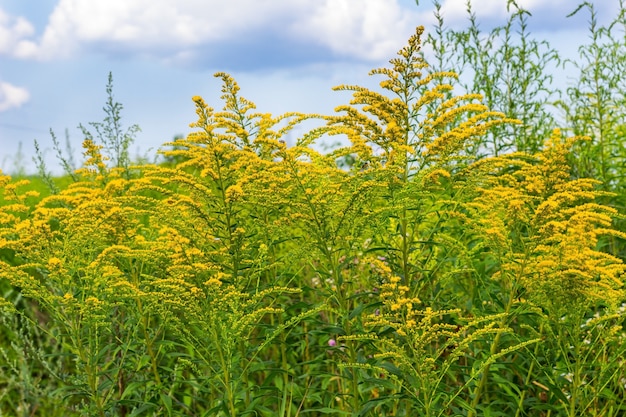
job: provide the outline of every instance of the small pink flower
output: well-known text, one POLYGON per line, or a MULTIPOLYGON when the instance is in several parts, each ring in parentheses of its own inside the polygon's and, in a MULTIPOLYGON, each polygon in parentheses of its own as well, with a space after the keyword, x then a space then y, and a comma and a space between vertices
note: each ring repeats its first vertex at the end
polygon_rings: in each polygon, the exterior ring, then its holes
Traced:
POLYGON ((334 339, 330 339, 328 340, 328 344, 331 348, 332 347, 336 346, 336 340, 334 339))

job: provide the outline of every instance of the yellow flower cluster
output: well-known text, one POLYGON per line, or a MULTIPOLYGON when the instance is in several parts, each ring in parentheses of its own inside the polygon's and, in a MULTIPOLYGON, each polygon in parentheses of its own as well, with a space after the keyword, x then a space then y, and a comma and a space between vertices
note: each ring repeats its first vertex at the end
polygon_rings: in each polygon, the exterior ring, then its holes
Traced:
MULTIPOLYGON (((184 354, 215 387, 210 400, 218 404, 230 389, 232 416, 247 391, 230 381, 237 372, 253 385, 267 376, 254 360, 280 363, 285 371, 284 390, 292 371, 313 364, 320 332, 310 332, 310 322, 337 332, 321 344, 346 358, 339 381, 342 397, 359 400, 359 384, 346 388, 362 371, 390 374, 394 364, 403 369, 390 379, 405 389, 398 396, 436 402, 433 385, 445 379, 454 362, 464 357, 475 378, 484 371, 480 385, 488 379, 488 368, 496 359, 537 341, 528 337, 523 341, 500 340, 512 321, 511 305, 527 300, 558 317, 601 304, 616 305, 624 299, 624 262, 599 250, 605 236, 626 237, 611 227, 616 211, 599 203, 595 180, 570 178, 568 155, 577 138, 565 139, 556 130, 538 154, 513 153, 474 161, 470 150, 489 129, 504 123, 519 123, 483 106, 477 93, 452 97, 451 72, 430 73, 420 54, 421 26, 390 64, 371 73, 382 76, 382 93, 350 84, 335 88, 352 92, 352 100, 330 116, 287 113, 277 117, 256 111, 232 77, 221 72, 223 108, 218 112, 197 95, 195 131, 162 152, 169 162, 132 168, 133 176, 120 168, 108 168, 102 147, 89 138, 83 142, 85 163, 67 188, 32 205, 37 193, 19 191, 28 183, 0 175, 4 206, 0 206, 0 248, 15 257, 0 261, 0 277, 40 305, 72 348, 78 368, 88 369, 101 351, 109 362, 96 364, 91 387, 117 387, 127 375, 111 378, 106 369, 150 368, 156 388, 167 386, 160 373, 171 370, 166 353, 185 344, 184 354), (323 138, 346 137, 350 143, 325 153, 318 150, 323 138), (310 118, 321 124, 286 144, 287 135, 310 118), (288 352, 289 329, 303 322, 296 350, 288 352), (135 349, 139 354, 132 364, 114 362, 135 349), (296 355, 304 355, 306 365, 286 363, 296 355), (470 356, 480 350, 489 352, 487 358, 470 356), (247 379, 255 368, 262 377, 247 379), (277 339, 280 345, 263 351, 277 339)), ((177 379, 181 387, 192 378, 177 379)), ((2 310, 11 307, 0 299, 2 310)))
POLYGON ((487 176, 476 199, 465 206, 477 211, 472 223, 491 240, 492 248, 500 254, 502 260, 501 271, 495 275, 501 277, 505 271, 531 300, 559 315, 583 311, 592 306, 599 304, 615 306, 625 298, 623 275, 626 269, 622 260, 598 250, 600 239, 605 236, 618 236, 625 239, 626 235, 612 228, 612 217, 617 215, 616 209, 594 202, 602 193, 596 190, 597 181, 590 179, 571 179, 567 157, 571 148, 579 138, 564 139, 557 129, 546 142, 543 150, 536 155, 512 154, 484 160, 475 165, 480 171, 499 174, 487 176))

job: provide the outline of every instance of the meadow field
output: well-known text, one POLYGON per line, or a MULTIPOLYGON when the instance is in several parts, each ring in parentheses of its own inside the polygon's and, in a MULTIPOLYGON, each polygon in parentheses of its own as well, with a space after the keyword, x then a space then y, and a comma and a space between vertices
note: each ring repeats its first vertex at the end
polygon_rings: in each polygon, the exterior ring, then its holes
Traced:
POLYGON ((37 176, 0 175, 0 416, 450 416, 617 417, 626 415, 626 221, 626 78, 625 6, 610 27, 597 25, 592 3, 583 3, 576 12, 589 15, 589 44, 580 46, 577 83, 563 92, 551 89, 549 65, 562 65, 558 53, 526 31, 529 15, 511 3, 508 22, 492 31, 481 32, 470 9, 466 29, 447 29, 442 15, 436 28, 419 28, 387 66, 370 72, 381 84, 376 90, 349 84, 335 87, 349 101, 330 115, 291 113, 275 116, 256 109, 228 73, 216 73, 223 95, 219 109, 197 96, 194 133, 164 145, 156 163, 134 161, 129 153, 136 127, 124 128, 110 75, 104 121, 83 126, 83 160, 76 165, 59 140, 54 143, 65 175, 52 177, 39 152, 37 176), (284 140, 296 127, 318 123, 289 144, 284 140), (421 55, 423 45, 435 51, 428 64, 421 55), (322 152, 320 144, 337 140, 341 144, 322 152))

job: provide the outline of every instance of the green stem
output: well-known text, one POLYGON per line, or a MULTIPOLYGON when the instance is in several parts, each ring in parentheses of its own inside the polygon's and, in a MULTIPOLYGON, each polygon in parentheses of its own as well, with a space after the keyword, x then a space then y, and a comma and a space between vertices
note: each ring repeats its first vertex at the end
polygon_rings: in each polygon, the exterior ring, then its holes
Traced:
MULTIPOLYGON (((223 378, 223 386, 226 392, 227 404, 228 409, 231 417, 236 417, 236 409, 234 396, 231 378, 231 363, 228 363, 227 359, 221 346, 217 342, 217 347, 216 349, 219 359, 221 366, 223 378)), ((220 338, 213 328, 212 335, 214 341, 219 341, 220 338)))
MULTIPOLYGON (((355 416, 360 407, 360 396, 358 390, 357 369, 353 367, 350 371, 351 386, 352 396, 352 412, 355 416)), ((354 341, 349 341, 349 358, 350 363, 357 363, 357 356, 354 341)), ((347 334, 351 334, 351 327, 348 318, 346 325, 345 324, 347 334)))
MULTIPOLYGON (((534 369, 535 361, 534 359, 530 365, 524 384, 524 388, 528 387, 532 378, 532 374, 534 369)), ((519 399, 515 417, 519 417, 522 411, 523 403, 525 398, 526 390, 523 390, 519 399)), ((534 348, 533 357, 536 358, 538 353, 539 343, 536 343, 534 348)), ((543 323, 541 323, 539 331, 539 335, 543 334, 543 323)))
MULTIPOLYGON (((283 394, 283 400, 281 406, 281 416, 285 415, 286 410, 291 408, 286 404, 287 400, 286 395, 289 382, 289 377, 288 372, 289 366, 287 358, 286 345, 287 343, 286 338, 286 334, 284 331, 281 335, 280 351, 281 355, 281 366, 283 373, 282 372, 283 394)), ((283 320, 281 318, 281 325, 283 324, 283 320)))
MULTIPOLYGON (((142 301, 140 297, 136 298, 138 312, 141 318, 141 322, 142 332, 146 346, 146 350, 150 359, 151 368, 156 384, 160 387, 162 383, 159 374, 157 356, 154 352, 153 347, 153 339, 149 334, 148 330, 150 327, 150 317, 144 310, 142 301)), ((137 288, 140 288, 140 280, 141 272, 143 264, 134 269, 133 274, 132 274, 134 283, 137 288)))
MULTIPOLYGON (((477 387, 474 392, 474 396, 467 417, 474 417, 476 408, 479 403, 486 386, 489 378, 490 364, 488 364, 484 369, 477 387)), ((512 307, 514 298, 514 288, 512 285, 508 297, 508 301, 504 313, 505 313, 499 323, 500 327, 505 327, 511 307, 512 307)), ((495 336, 490 348, 489 357, 492 357, 497 353, 502 332, 498 332, 495 336)))
MULTIPOLYGON (((93 348, 92 343, 97 340, 98 335, 93 335, 90 328, 89 342, 88 343, 89 348, 88 352, 81 348, 79 350, 79 355, 84 364, 91 396, 99 416, 105 417, 104 409, 104 405, 98 389, 99 381, 97 367, 94 363, 93 356, 93 352, 98 350, 93 348)), ((80 343, 79 334, 78 335, 79 330, 78 326, 74 326, 76 332, 74 341, 80 343)))
MULTIPOLYGON (((233 235, 232 224, 232 202, 227 202, 226 193, 226 185, 222 173, 221 164, 217 164, 216 169, 218 177, 218 186, 219 188, 223 206, 222 211, 225 218, 226 230, 228 238, 228 248, 231 255, 233 280, 236 282, 239 269, 239 249, 235 244, 235 239, 233 235)), ((216 161, 220 161, 220 155, 216 153, 214 155, 216 161)))
POLYGON ((146 349, 148 354, 150 358, 152 373, 153 373, 156 384, 160 387, 162 383, 160 377, 158 369, 157 357, 153 349, 153 339, 149 336, 148 330, 150 327, 150 320, 148 316, 143 312, 141 300, 138 300, 138 308, 140 313, 142 317, 142 331, 146 345, 146 349))
MULTIPOLYGON (((248 369, 250 368, 246 365, 243 365, 241 371, 241 376, 245 390, 246 407, 251 401, 251 390, 249 386, 249 374, 248 369)), ((240 352, 242 360, 247 360, 251 361, 253 359, 248 359, 249 357, 247 353, 246 345, 244 337, 240 341, 240 352)))
POLYGON ((85 377, 86 377, 89 395, 97 410, 98 416, 105 417, 104 409, 101 396, 99 395, 98 386, 99 379, 97 373, 97 365, 94 365, 93 351, 97 352, 97 346, 93 347, 93 343, 97 343, 97 339, 98 335, 93 335, 93 329, 89 327, 89 335, 86 345, 81 338, 81 323, 84 317, 76 317, 70 320, 67 316, 61 315, 60 322, 69 323, 69 336, 78 357, 78 362, 84 364, 85 377))
MULTIPOLYGON (((577 417, 576 410, 578 399, 579 387, 583 386, 581 382, 580 367, 579 360, 575 360, 573 366, 574 364, 574 369, 571 386, 570 392, 571 398, 570 397, 568 416, 573 417, 577 417)), ((580 352, 580 343, 578 343, 579 337, 574 338, 574 358, 579 358, 580 352)))

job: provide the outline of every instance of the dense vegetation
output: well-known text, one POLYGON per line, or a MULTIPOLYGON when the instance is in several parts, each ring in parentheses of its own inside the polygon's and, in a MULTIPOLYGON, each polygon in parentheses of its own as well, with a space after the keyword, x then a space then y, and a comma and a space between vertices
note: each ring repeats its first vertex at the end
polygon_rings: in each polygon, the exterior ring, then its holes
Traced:
POLYGON ((620 416, 626 414, 626 353, 623 208, 626 195, 624 180, 624 89, 625 43, 613 30, 624 21, 624 9, 611 27, 596 27, 593 6, 586 3, 575 12, 591 11, 592 44, 581 47, 581 81, 562 95, 550 90, 546 66, 559 56, 524 30, 529 15, 512 3, 508 24, 482 35, 470 8, 470 26, 464 31, 445 30, 443 19, 424 41, 435 53, 430 67, 421 56, 421 26, 387 67, 371 71, 382 80, 377 91, 347 84, 336 89, 352 93, 352 100, 331 115, 257 113, 230 76, 221 72, 223 106, 218 112, 196 96, 195 132, 164 147, 159 164, 132 164, 128 152, 136 127, 123 131, 109 79, 105 121, 82 128, 84 161, 77 170, 56 146, 67 176, 53 179, 40 159, 40 173, 34 181, 0 176, 3 197, 0 209, 0 415, 40 416, 277 416, 316 415, 395 416, 620 416), (310 119, 321 123, 289 145, 283 139, 293 128, 310 119), (342 137, 346 145, 322 154, 317 143, 332 137, 342 137), (550 102, 564 111, 563 121, 552 115, 550 102), (465 73, 464 83, 449 69, 465 73), (469 93, 455 96, 454 85, 469 93))

